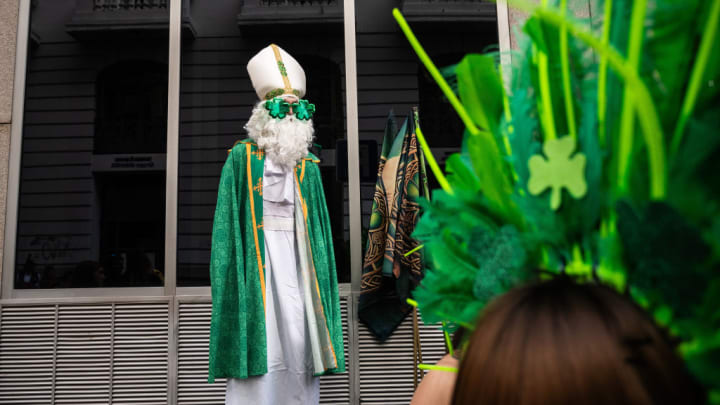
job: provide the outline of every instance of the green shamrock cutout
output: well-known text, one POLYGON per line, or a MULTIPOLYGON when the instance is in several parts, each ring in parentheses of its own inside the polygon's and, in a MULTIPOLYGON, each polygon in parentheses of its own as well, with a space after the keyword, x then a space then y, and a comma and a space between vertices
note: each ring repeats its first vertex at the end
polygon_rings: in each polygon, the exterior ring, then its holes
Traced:
POLYGON ((274 98, 265 102, 265 108, 268 110, 271 117, 281 119, 285 117, 289 111, 289 104, 279 97, 274 98))
POLYGON ((310 120, 315 112, 315 105, 310 103, 306 100, 299 100, 299 102, 293 105, 294 112, 297 119, 302 120, 310 120))
POLYGON ((586 162, 586 156, 582 153, 577 153, 571 158, 576 146, 575 139, 569 136, 564 137, 545 141, 543 147, 543 151, 547 159, 539 155, 532 156, 528 162, 530 177, 528 181, 528 191, 534 195, 539 195, 548 188, 552 188, 551 201, 551 208, 556 211, 561 205, 562 187, 566 188, 572 197, 579 200, 587 193, 587 186, 584 175, 586 162))
POLYGON ((286 68, 283 62, 282 61, 278 61, 278 67, 280 71, 281 75, 287 77, 287 73, 286 68))
POLYGON ((265 102, 265 107, 269 112, 270 116, 277 119, 283 119, 290 111, 291 106, 295 115, 300 120, 310 120, 315 112, 315 105, 306 100, 299 100, 299 102, 290 104, 281 97, 276 97, 265 102))

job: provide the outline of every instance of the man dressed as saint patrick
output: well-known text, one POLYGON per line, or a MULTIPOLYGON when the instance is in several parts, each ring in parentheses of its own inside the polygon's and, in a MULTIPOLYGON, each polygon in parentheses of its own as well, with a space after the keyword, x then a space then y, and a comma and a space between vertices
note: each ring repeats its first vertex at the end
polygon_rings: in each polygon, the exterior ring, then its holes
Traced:
POLYGON ((222 170, 213 227, 210 269, 213 305, 209 353, 209 381, 227 377, 226 404, 317 404, 319 400, 319 375, 345 371, 341 318, 330 225, 317 158, 307 151, 312 142, 314 105, 304 99, 306 78, 303 69, 295 59, 277 45, 270 45, 251 58, 246 68, 259 99, 245 128, 250 136, 233 147, 222 170))

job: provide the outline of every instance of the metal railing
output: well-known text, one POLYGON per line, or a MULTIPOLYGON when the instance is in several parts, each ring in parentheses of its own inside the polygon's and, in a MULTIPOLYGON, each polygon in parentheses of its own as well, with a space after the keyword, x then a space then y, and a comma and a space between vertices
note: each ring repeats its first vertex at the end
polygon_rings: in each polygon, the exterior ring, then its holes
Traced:
POLYGON ((130 10, 142 10, 163 9, 167 9, 168 7, 169 0, 94 0, 93 7, 94 11, 107 11, 130 10))

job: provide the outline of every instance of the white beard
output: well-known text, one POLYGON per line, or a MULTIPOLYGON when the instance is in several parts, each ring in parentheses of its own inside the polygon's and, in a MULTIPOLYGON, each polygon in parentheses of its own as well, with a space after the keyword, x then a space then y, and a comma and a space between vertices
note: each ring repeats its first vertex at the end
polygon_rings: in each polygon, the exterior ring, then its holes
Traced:
POLYGON ((312 143, 314 131, 312 120, 299 120, 293 115, 288 114, 284 119, 273 119, 265 107, 265 101, 260 101, 253 109, 250 119, 244 127, 249 135, 273 162, 291 170, 299 161, 307 156, 309 147, 312 143))

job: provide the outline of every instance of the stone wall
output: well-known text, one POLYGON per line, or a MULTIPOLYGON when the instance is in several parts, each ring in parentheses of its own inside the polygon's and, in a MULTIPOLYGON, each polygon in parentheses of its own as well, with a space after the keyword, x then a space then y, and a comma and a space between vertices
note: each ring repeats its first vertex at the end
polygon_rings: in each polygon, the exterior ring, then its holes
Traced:
MULTIPOLYGON (((522 30, 523 25, 528 17, 527 13, 521 11, 510 6, 509 6, 508 11, 511 47, 513 49, 518 49, 518 38, 522 30)), ((568 2, 571 10, 575 17, 582 19, 591 18, 591 12, 593 14, 597 12, 595 2, 591 0, 576 0, 568 2)))
POLYGON ((2 0, 0 4, 0 215, 0 272, 2 268, 2 261, 4 242, 4 232, 7 191, 10 134, 12 112, 15 57, 19 0, 2 0))

